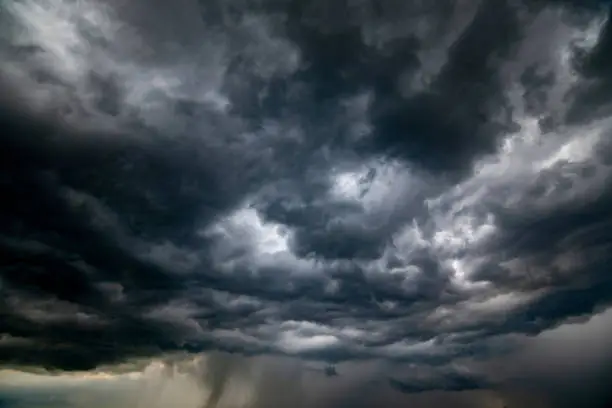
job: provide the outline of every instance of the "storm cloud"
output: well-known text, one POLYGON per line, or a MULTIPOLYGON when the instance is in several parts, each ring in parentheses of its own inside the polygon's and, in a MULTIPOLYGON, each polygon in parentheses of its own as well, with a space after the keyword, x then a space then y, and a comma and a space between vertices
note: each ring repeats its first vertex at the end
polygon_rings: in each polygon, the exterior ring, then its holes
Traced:
MULTIPOLYGON (((496 360, 520 347, 522 336, 535 336, 569 322, 583 321, 607 309, 612 301, 612 191, 611 40, 610 5, 602 1, 502 0, 386 1, 259 0, 199 1, 13 0, 4 3, 0 15, 0 294, 0 363, 9 367, 73 371, 178 353, 230 352, 246 356, 295 357, 310 364, 328 364, 331 382, 344 375, 334 364, 375 362, 391 365, 415 365, 425 377, 379 375, 382 384, 403 393, 504 388, 484 371, 463 370, 458 362, 496 360)), ((216 376, 218 395, 213 392, 208 407, 217 406, 228 373, 216 376)))

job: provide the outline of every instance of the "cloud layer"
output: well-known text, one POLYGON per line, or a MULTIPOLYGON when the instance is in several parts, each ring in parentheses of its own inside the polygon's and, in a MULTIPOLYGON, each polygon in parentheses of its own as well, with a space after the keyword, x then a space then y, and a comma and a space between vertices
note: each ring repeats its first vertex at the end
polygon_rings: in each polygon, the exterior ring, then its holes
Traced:
POLYGON ((195 356, 175 355, 153 360, 133 360, 120 365, 99 367, 96 371, 50 374, 40 370, 34 373, 0 370, 0 405, 15 408, 42 406, 50 408, 112 407, 193 408, 268 408, 291 405, 303 408, 374 407, 382 405, 389 407, 443 407, 451 405, 469 408, 525 407, 530 408, 565 407, 605 407, 612 371, 609 363, 611 354, 606 340, 611 334, 612 312, 608 311, 585 322, 568 324, 533 337, 524 336, 515 340, 521 344, 520 351, 498 358, 488 359, 479 367, 473 364, 445 368, 437 373, 429 368, 410 365, 389 364, 383 361, 347 362, 335 366, 336 377, 321 375, 330 368, 314 363, 305 363, 291 358, 272 356, 247 357, 223 353, 205 353, 195 356))
POLYGON ((426 366, 436 371, 435 379, 391 380, 397 390, 486 388, 488 380, 444 370, 461 358, 487 359, 513 348, 512 336, 535 334, 606 309, 612 300, 612 280, 609 273, 612 215, 612 170, 609 11, 605 2, 524 0, 518 1, 243 1, 120 1, 9 1, 0 15, 0 119, 2 123, 0 232, 0 362, 8 365, 77 370, 180 351, 221 350, 256 355, 269 353, 331 363, 369 359, 426 366))

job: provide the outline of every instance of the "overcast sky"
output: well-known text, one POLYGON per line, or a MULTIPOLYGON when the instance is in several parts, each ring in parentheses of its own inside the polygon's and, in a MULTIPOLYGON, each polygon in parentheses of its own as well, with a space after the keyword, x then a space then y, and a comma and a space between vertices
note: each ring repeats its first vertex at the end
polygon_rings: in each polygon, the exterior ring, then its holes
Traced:
POLYGON ((612 156, 612 6, 606 0, 4 0, 0 10, 0 407, 143 407, 228 408, 437 406, 607 408, 606 385, 612 381, 612 354, 604 345, 612 333, 612 156))

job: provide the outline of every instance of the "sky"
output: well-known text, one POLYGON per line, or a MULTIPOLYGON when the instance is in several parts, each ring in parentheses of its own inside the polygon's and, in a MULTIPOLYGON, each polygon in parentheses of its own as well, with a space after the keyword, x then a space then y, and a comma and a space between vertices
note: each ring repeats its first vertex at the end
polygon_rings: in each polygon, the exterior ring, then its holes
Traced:
POLYGON ((606 408, 611 406, 612 352, 605 345, 612 333, 612 104, 612 4, 599 0, 58 0, 6 0, 0 3, 0 382, 0 408, 65 407, 303 408, 444 407, 606 408))

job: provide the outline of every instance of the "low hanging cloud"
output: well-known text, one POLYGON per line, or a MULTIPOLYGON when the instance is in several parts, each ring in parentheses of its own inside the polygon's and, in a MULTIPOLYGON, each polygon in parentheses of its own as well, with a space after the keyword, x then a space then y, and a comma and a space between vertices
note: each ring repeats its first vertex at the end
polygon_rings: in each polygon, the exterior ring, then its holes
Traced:
MULTIPOLYGON (((602 1, 403 1, 174 1, 69 1, 12 0, 3 6, 0 21, 0 113, 3 148, 0 152, 0 363, 13 367, 82 370, 175 353, 230 352, 249 356, 276 355, 324 364, 376 361, 391 365, 414 364, 433 373, 429 378, 398 378, 380 374, 381 381, 402 392, 489 389, 493 383, 486 373, 450 369, 466 358, 487 362, 521 346, 516 337, 535 335, 606 310, 612 301, 612 281, 609 273, 612 215, 610 48, 609 5, 602 1)), ((207 406, 215 407, 220 396, 213 392, 207 406)), ((225 376, 219 373, 217 389, 222 391, 225 376)))
POLYGON ((173 355, 154 360, 133 360, 115 366, 101 366, 94 371, 51 374, 39 369, 33 372, 0 371, 0 401, 10 407, 29 407, 37 404, 50 407, 79 408, 85 406, 104 407, 110 404, 119 408, 136 406, 198 408, 214 406, 221 408, 239 407, 262 408, 291 405, 302 407, 370 407, 382 404, 392 407, 414 406, 419 407, 455 406, 479 408, 524 406, 529 408, 586 406, 603 407, 609 394, 608 384, 612 374, 609 363, 610 353, 606 340, 610 334, 612 314, 608 311, 585 322, 570 323, 536 336, 519 336, 514 341, 522 346, 512 353, 476 362, 468 359, 442 368, 416 364, 392 364, 378 360, 345 362, 334 366, 335 377, 321 375, 330 368, 317 363, 307 363, 291 358, 267 355, 251 357, 216 352, 193 355, 173 355))

